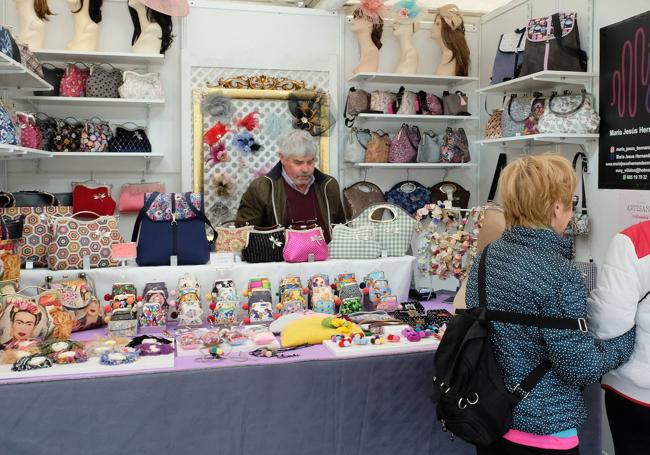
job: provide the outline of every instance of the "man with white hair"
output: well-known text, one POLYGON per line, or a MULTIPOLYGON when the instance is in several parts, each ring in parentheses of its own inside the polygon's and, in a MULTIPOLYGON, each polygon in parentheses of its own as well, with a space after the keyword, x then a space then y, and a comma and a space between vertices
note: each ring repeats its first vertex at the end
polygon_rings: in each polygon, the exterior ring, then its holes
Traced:
POLYGON ((334 178, 315 169, 318 147, 309 133, 302 130, 291 130, 280 143, 280 160, 269 173, 252 181, 241 199, 236 220, 260 227, 271 227, 277 225, 288 227, 294 224, 318 224, 322 229, 328 243, 331 238, 331 228, 333 224, 345 222, 345 217, 341 201, 339 184, 334 178))

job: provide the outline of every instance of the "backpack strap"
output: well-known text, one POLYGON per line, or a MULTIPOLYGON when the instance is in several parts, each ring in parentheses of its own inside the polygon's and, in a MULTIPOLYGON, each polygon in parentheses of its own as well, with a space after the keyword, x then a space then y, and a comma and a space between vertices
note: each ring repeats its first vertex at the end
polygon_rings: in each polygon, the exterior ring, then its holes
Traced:
POLYGON ((552 15, 551 19, 553 27, 553 30, 556 41, 561 49, 568 54, 574 57, 578 58, 582 71, 587 71, 588 58, 587 54, 584 50, 567 46, 563 42, 562 31, 562 27, 559 18, 559 12, 552 15))
POLYGON ((500 175, 502 171, 507 165, 507 153, 500 153, 498 159, 488 196, 488 202, 493 201, 496 196, 500 175))

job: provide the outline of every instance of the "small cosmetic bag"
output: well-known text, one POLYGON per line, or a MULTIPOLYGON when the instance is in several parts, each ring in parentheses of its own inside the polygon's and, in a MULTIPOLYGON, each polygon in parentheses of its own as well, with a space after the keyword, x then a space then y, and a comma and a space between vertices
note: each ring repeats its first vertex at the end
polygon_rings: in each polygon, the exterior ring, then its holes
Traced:
POLYGON ((150 73, 142 74, 132 71, 125 71, 123 74, 123 82, 118 91, 121 98, 140 99, 164 99, 164 93, 161 81, 158 73, 150 73))
POLYGON ((286 242, 283 252, 283 257, 286 262, 309 262, 310 255, 314 261, 324 261, 328 259, 329 253, 327 242, 325 240, 321 227, 317 226, 312 226, 302 229, 291 228, 286 230, 286 242))
POLYGON ((86 96, 89 97, 112 98, 119 98, 120 95, 118 90, 122 83, 123 79, 122 71, 109 65, 104 66, 100 65, 93 65, 91 67, 88 79, 86 83, 86 96))
POLYGON ((116 127, 113 138, 108 141, 108 151, 114 153, 151 153, 152 147, 146 133, 145 129, 134 124, 136 128, 130 129, 126 125, 116 127))
POLYGON ((251 263, 274 262, 281 262, 284 260, 283 253, 285 242, 285 228, 280 226, 276 226, 268 228, 262 228, 256 227, 248 232, 248 240, 242 251, 242 257, 244 261, 251 263))

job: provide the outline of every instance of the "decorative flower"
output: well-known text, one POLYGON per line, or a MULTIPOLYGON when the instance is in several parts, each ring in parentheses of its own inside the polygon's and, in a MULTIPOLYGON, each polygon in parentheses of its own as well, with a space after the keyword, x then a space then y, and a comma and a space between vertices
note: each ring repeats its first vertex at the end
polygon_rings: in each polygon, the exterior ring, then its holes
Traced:
POLYGON ((246 153, 251 153, 256 152, 262 149, 261 145, 255 142, 254 136, 247 131, 243 131, 235 135, 232 142, 234 147, 236 147, 242 151, 246 153))
POLYGON ((255 111, 248 114, 244 117, 236 122, 237 127, 244 128, 249 132, 253 130, 259 126, 259 113, 255 111))
POLYGON ((204 142, 210 146, 212 146, 218 142, 230 131, 227 126, 220 122, 216 122, 213 126, 204 133, 204 142))
POLYGON ((15 308, 20 311, 26 311, 32 314, 37 314, 38 312, 38 307, 32 301, 28 300, 17 300, 13 302, 13 304, 15 308))
POLYGON ((212 182, 214 186, 216 194, 221 198, 230 198, 234 193, 235 189, 235 185, 231 178, 230 174, 224 173, 218 173, 212 177, 212 182))
POLYGON ((211 162, 214 164, 218 164, 224 162, 228 160, 228 155, 223 141, 219 141, 215 144, 209 147, 209 155, 206 159, 206 162, 211 162))
POLYGON ((402 0, 393 5, 393 10, 395 15, 397 19, 412 21, 415 21, 421 12, 421 8, 417 4, 417 0, 402 0))
POLYGON ((382 22, 382 15, 384 15, 386 8, 382 0, 361 0, 359 7, 354 11, 366 20, 373 23, 378 23, 382 22))
POLYGON ((234 112, 234 106, 231 100, 217 93, 218 94, 212 94, 206 95, 203 101, 203 110, 210 115, 217 121, 226 122, 230 121, 234 112))

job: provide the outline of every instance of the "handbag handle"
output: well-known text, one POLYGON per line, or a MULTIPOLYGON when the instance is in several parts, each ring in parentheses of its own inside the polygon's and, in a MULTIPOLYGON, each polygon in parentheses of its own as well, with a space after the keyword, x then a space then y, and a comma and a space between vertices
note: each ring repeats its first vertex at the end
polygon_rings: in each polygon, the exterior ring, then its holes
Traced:
POLYGON ((363 144, 361 140, 359 138, 359 132, 366 133, 370 135, 372 135, 371 134, 370 130, 366 129, 357 129, 355 132, 355 134, 357 141, 364 150, 367 150, 367 143, 365 144, 363 144))
POLYGON ((500 153, 497 162, 491 185, 489 192, 488 198, 488 202, 492 202, 496 196, 497 189, 500 176, 502 170, 506 167, 507 163, 507 153, 500 153))
POLYGON ((0 208, 4 208, 15 207, 15 198, 11 192, 0 191, 0 208))
POLYGON ((81 214, 89 214, 95 216, 97 219, 107 217, 104 215, 105 216, 100 215, 95 212, 85 210, 83 211, 76 212, 72 214, 72 217, 75 217, 81 214))
POLYGON ((581 214, 587 214, 586 195, 586 191, 585 187, 584 174, 587 170, 588 164, 586 155, 582 152, 577 152, 573 159, 573 167, 577 174, 577 165, 578 159, 581 159, 581 166, 580 177, 582 189, 581 214))
POLYGON ((400 86, 400 87, 394 98, 392 102, 392 108, 394 113, 397 113, 400 107, 401 107, 403 96, 404 96, 405 88, 404 86, 400 86))
POLYGON ((579 105, 574 109, 570 111, 566 112, 559 112, 554 110, 552 104, 553 100, 558 96, 558 92, 553 92, 550 98, 549 103, 549 110, 554 114, 562 117, 566 117, 573 114, 577 112, 582 108, 585 103, 587 96, 586 89, 582 89, 581 92, 582 97, 579 105))
POLYGON ((229 225, 233 225, 238 228, 239 228, 238 224, 243 224, 245 225, 241 227, 248 227, 249 225, 248 221, 233 219, 228 220, 224 221, 219 225, 223 227, 229 225))
POLYGON ((368 214, 368 220, 372 223, 389 223, 397 220, 398 216, 393 207, 387 204, 376 204, 378 205, 372 206, 372 210, 368 214), (393 216, 393 218, 388 220, 379 220, 373 219, 373 216, 377 210, 388 210, 393 216))
POLYGON ((213 233, 213 242, 216 241, 217 233, 215 229, 212 225, 210 221, 202 210, 200 211, 194 206, 191 200, 190 193, 185 193, 185 199, 187 203, 190 208, 197 216, 200 219, 209 226, 213 233))
MULTIPOLYGON (((17 194, 23 193, 28 194, 33 194, 37 195, 41 197, 47 201, 47 206, 53 207, 60 206, 60 203, 55 195, 51 193, 39 190, 21 190, 14 193, 17 194)), ((15 197, 13 193, 11 194, 14 199, 14 207, 15 205, 15 197)))
MULTIPOLYGON (((522 120, 518 120, 514 118, 513 117, 511 111, 512 102, 517 96, 516 94, 512 94, 509 101, 508 102, 508 107, 507 109, 508 115, 513 122, 518 123, 523 123, 528 119, 529 115, 525 115, 527 116, 522 120)), ((531 103, 531 108, 532 106, 532 101, 531 103)))

